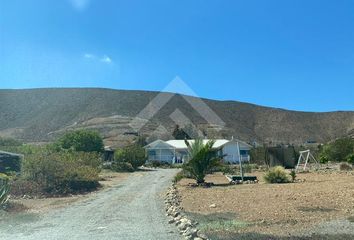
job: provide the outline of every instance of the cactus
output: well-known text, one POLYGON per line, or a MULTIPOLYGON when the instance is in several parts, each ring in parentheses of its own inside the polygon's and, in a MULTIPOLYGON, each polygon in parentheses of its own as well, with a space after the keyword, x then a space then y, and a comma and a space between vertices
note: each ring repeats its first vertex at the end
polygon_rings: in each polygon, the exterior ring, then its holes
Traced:
POLYGON ((9 182, 7 178, 0 178, 0 206, 1 206, 7 202, 9 198, 9 194, 10 188, 9 182))

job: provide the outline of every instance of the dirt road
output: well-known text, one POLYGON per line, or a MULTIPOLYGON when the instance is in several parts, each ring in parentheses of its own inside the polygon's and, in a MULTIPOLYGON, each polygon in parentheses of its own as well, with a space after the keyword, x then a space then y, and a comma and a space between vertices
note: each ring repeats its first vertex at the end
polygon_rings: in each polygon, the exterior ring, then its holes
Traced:
POLYGON ((135 173, 122 183, 94 194, 87 199, 75 203, 67 207, 51 211, 44 214, 21 214, 10 217, 4 221, 0 221, 0 240, 40 240, 44 239, 49 240, 74 240, 78 239, 103 240, 119 239, 126 240, 141 239, 148 240, 169 239, 173 240, 177 239, 181 239, 174 226, 169 226, 164 212, 163 193, 170 184, 171 180, 178 170, 171 169, 140 172, 135 173))

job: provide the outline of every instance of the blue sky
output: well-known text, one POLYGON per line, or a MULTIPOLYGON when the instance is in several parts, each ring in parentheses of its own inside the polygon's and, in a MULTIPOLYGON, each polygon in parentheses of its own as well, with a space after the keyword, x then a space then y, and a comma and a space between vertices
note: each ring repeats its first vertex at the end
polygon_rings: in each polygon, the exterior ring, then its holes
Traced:
POLYGON ((268 106, 307 111, 354 110, 354 1, 298 0, 175 0, 124 0, 0 0, 0 88, 75 87, 100 87, 120 89, 161 90, 178 75, 198 96, 215 99, 243 101, 268 106))

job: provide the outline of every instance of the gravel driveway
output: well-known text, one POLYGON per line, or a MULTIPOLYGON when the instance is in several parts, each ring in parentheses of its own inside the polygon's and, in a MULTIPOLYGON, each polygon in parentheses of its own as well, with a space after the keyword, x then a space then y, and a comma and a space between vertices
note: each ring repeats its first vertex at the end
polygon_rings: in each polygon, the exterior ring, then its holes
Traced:
POLYGON ((164 210, 163 193, 171 183, 172 178, 176 174, 178 170, 172 169, 163 169, 161 170, 147 171, 135 173, 126 180, 120 184, 94 194, 87 199, 75 203, 67 207, 55 210, 48 213, 39 215, 33 214, 24 214, 15 216, 5 222, 0 222, 0 240, 40 240, 44 239, 49 240, 71 240, 75 239, 106 240, 117 239, 128 240, 139 239, 148 240, 169 239, 173 240, 177 239, 181 239, 174 226, 168 225, 164 210))

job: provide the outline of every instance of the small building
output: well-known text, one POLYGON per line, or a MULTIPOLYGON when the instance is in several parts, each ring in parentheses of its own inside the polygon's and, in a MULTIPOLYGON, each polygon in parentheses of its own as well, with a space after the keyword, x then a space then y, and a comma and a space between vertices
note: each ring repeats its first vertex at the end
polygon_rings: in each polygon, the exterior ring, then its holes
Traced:
POLYGON ((107 162, 112 162, 114 159, 114 152, 115 154, 114 148, 113 150, 110 146, 106 146, 104 147, 103 160, 107 162))
POLYGON ((3 151, 0 151, 0 173, 13 172, 19 172, 21 169, 21 158, 23 158, 23 155, 19 154, 12 153, 3 151))
POLYGON ((279 146, 275 147, 267 147, 266 150, 266 164, 271 167, 278 166, 282 166, 289 169, 295 168, 298 158, 298 154, 293 146, 279 146))
MULTIPOLYGON (((185 142, 185 140, 173 140, 165 141, 161 140, 157 140, 149 144, 144 147, 147 153, 147 161, 153 161, 166 162, 170 164, 179 163, 183 163, 188 161, 188 147, 185 142)), ((242 141, 235 139, 230 140, 222 139, 216 139, 213 148, 219 156, 223 156, 224 162, 233 164, 237 163, 241 160, 243 162, 250 161, 250 151, 252 146, 242 141)), ((205 144, 210 140, 204 139, 202 144, 205 144)), ((186 140, 191 144, 195 141, 193 140, 186 140)))

